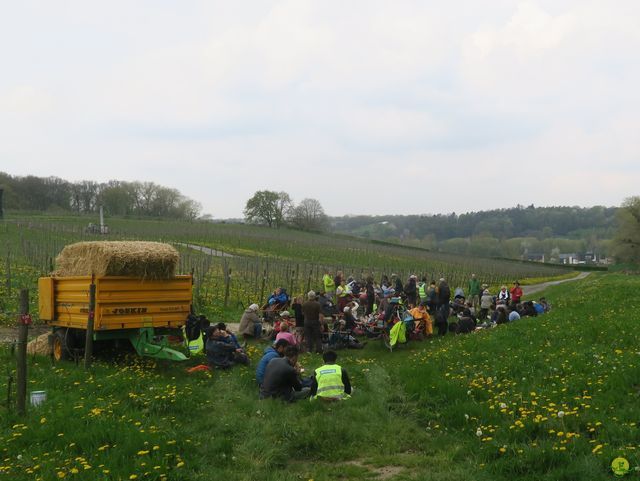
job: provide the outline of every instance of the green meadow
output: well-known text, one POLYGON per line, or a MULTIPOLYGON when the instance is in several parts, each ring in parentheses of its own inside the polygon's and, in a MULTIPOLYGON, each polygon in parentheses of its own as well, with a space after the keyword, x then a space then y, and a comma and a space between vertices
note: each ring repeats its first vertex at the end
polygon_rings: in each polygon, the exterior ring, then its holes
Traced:
MULTIPOLYGON (((47 390, 47 401, 20 418, 3 403, 0 409, 0 479, 17 480, 314 480, 357 479, 426 480, 603 480, 615 478, 610 467, 613 458, 623 456, 630 462, 633 478, 640 467, 638 420, 640 365, 640 336, 637 295, 640 279, 629 275, 595 273, 583 280, 552 287, 544 293, 553 305, 551 313, 465 336, 450 336, 409 344, 391 353, 375 340, 360 351, 340 351, 339 361, 349 372, 356 390, 351 400, 328 406, 308 401, 288 405, 275 401, 258 401, 253 367, 237 367, 230 371, 186 374, 185 368, 202 362, 202 358, 171 364, 128 356, 100 357, 89 372, 69 361, 53 365, 48 358, 29 357, 29 390, 47 390)), ((0 350, 0 392, 7 393, 7 377, 14 363, 9 347, 0 350)), ((321 364, 317 354, 300 357, 308 373, 321 364)), ((254 367, 265 345, 250 346, 254 367)))

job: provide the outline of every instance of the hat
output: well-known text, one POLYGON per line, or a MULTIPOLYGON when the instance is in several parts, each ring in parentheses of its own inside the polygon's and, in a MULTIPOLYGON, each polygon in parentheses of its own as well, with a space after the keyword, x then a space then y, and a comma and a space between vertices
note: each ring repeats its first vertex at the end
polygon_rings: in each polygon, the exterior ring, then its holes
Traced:
POLYGON ((290 317, 290 313, 287 311, 283 311, 280 313, 280 317, 288 317, 286 318, 290 317))
POLYGON ((253 311, 257 311, 259 310, 259 306, 258 305, 254 303, 255 304, 251 304, 248 309, 253 311))
POLYGON ((315 291, 309 291, 307 295, 308 299, 310 299, 311 300, 316 298, 316 294, 315 291))
POLYGON ((350 311, 350 309, 347 305, 345 308, 344 306, 343 312, 346 313, 350 311))

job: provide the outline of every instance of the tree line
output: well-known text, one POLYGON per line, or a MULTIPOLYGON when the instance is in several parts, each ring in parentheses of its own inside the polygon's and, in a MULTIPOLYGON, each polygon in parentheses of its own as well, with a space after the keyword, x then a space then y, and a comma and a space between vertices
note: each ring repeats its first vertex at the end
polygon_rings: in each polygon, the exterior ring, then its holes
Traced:
POLYGON ((185 196, 175 189, 166 187, 150 182, 131 182, 112 180, 103 183, 87 180, 72 182, 57 177, 15 176, 0 172, 0 188, 4 190, 4 206, 6 210, 47 211, 73 212, 78 214, 95 213, 102 206, 106 214, 114 216, 142 216, 187 219, 196 219, 201 211, 201 204, 185 196))
POLYGON ((553 237, 584 238, 593 235, 600 239, 611 239, 614 233, 617 207, 535 207, 531 205, 461 214, 414 215, 402 216, 398 215, 386 216, 348 216, 331 219, 333 230, 384 240, 416 240, 438 241, 455 238, 490 237, 501 239, 520 237, 534 237, 540 239, 553 237))

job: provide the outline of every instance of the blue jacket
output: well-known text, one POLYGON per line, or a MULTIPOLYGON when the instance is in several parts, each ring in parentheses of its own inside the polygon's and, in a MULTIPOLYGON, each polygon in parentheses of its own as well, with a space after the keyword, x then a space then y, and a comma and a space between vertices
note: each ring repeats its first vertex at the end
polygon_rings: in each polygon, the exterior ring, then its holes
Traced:
POLYGON ((280 354, 272 347, 265 348, 264 354, 258 364, 256 371, 256 379, 258 384, 261 385, 263 382, 266 369, 267 366, 270 361, 275 358, 279 358, 280 354))
POLYGON ((283 304, 289 301, 289 297, 287 293, 283 290, 282 290, 280 294, 276 296, 276 295, 272 294, 268 300, 268 304, 270 305, 277 304, 283 304))

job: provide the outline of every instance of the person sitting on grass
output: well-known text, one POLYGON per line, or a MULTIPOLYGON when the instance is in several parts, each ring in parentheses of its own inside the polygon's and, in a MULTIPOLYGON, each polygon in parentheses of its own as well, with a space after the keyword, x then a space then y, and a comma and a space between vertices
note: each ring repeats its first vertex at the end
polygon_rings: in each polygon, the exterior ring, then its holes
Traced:
POLYGON ((506 304, 502 301, 498 301, 492 320, 494 322, 499 325, 500 324, 504 324, 508 322, 508 316, 506 308, 506 304))
POLYGON ((321 307, 321 311, 324 317, 329 317, 338 316, 338 310, 331 297, 326 293, 322 292, 317 299, 321 307))
POLYGON ((542 312, 538 312, 540 313, 543 313, 548 312, 551 308, 550 304, 547 301, 545 297, 541 297, 539 300, 539 301, 540 302, 536 303, 542 307, 542 312))
POLYGON ((413 318, 414 322, 414 330, 424 335, 429 336, 433 336, 433 325, 432 320, 427 310, 427 306, 426 302, 421 302, 418 306, 408 311, 413 318))
POLYGON ((248 365, 250 361, 248 357, 241 348, 237 348, 227 332, 219 329, 217 325, 209 327, 207 331, 206 353, 207 359, 211 367, 216 367, 224 369, 230 368, 236 364, 241 364, 248 365))
MULTIPOLYGON (((295 336, 289 331, 290 328, 288 323, 283 320, 280 324, 278 333, 276 336, 276 341, 282 339, 287 340, 290 345, 297 345, 297 340, 295 336)), ((289 317, 287 312, 287 319, 289 317)))
POLYGON ((518 307, 522 308, 521 304, 517 304, 517 305, 510 307, 510 313, 509 311, 508 318, 509 322, 512 322, 521 319, 521 317, 518 311, 518 307))
POLYGON ((264 351, 263 357, 259 361, 256 371, 256 380, 259 386, 261 386, 263 382, 266 368, 269 362, 273 359, 279 358, 283 356, 285 349, 289 346, 289 342, 285 339, 281 339, 276 341, 274 345, 267 347, 264 351))
POLYGON ((456 334, 466 334, 475 331, 477 323, 477 320, 473 316, 470 309, 466 308, 459 316, 459 321, 458 319, 456 334))
POLYGON ((338 357, 336 351, 326 351, 323 355, 324 364, 315 370, 315 373, 312 379, 311 389, 310 393, 313 400, 317 398, 328 401, 341 400, 350 398, 352 390, 348 374, 343 368, 336 363, 338 357))
POLYGON ((242 349, 242 347, 238 341, 236 335, 232 332, 229 330, 224 322, 218 322, 217 326, 219 330, 227 332, 230 341, 234 346, 237 349, 242 349))
POLYGON ((297 367, 296 369, 299 352, 297 346, 286 346, 283 358, 277 358, 273 359, 267 364, 262 385, 260 389, 260 399, 269 399, 267 398, 279 399, 288 402, 294 402, 300 399, 306 399, 309 395, 309 388, 303 388, 297 367))
POLYGON ((259 306, 256 304, 251 304, 244 312, 239 325, 238 333, 242 335, 245 342, 251 339, 259 339, 262 332, 262 321, 258 315, 259 306))

